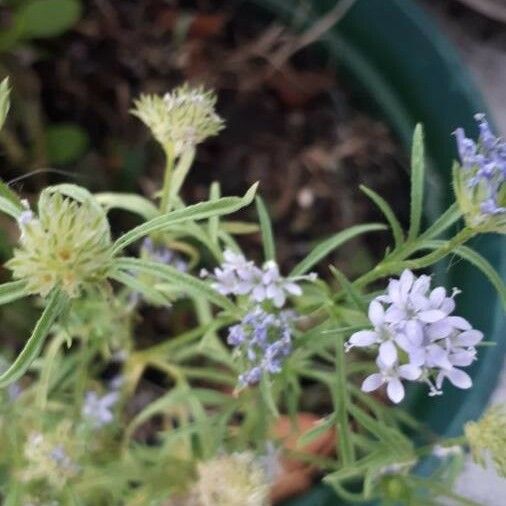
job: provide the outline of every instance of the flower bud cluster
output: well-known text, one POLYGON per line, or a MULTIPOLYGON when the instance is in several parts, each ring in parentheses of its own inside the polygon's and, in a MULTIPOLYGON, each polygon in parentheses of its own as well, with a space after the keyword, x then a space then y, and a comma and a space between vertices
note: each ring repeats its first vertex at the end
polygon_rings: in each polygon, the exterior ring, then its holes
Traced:
POLYGON ((475 117, 478 123, 480 134, 477 143, 471 139, 466 137, 463 128, 456 129, 455 133, 461 165, 455 172, 454 184, 457 200, 469 226, 474 227, 482 225, 493 231, 506 233, 506 142, 493 134, 488 123, 483 114, 477 114, 475 117))
POLYGON ((169 150, 176 156, 180 156, 185 151, 194 147, 209 137, 217 135, 224 127, 224 122, 215 112, 216 97, 213 91, 207 91, 202 87, 191 88, 187 83, 164 95, 141 95, 139 99, 134 102, 133 114, 146 124, 157 141, 161 144, 164 149, 169 150))

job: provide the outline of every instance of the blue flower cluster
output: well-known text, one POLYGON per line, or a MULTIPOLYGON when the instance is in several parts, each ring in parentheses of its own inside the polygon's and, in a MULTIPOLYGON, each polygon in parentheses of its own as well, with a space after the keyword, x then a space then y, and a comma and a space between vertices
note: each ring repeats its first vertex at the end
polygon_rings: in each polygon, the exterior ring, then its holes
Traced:
POLYGON ((480 132, 478 143, 466 137, 463 128, 458 128, 455 132, 459 154, 461 160, 462 168, 466 173, 467 186, 474 191, 480 189, 480 211, 486 215, 496 215, 506 213, 506 208, 502 202, 506 189, 504 184, 506 179, 506 142, 495 136, 492 132, 484 114, 478 114, 474 117, 478 123, 480 132))
POLYGON ((236 353, 247 361, 248 367, 244 373, 239 376, 239 387, 258 384, 264 373, 274 374, 280 372, 284 359, 292 352, 292 341, 290 321, 294 315, 288 311, 283 311, 278 314, 269 313, 257 306, 245 316, 239 324, 230 327, 227 342, 236 349, 236 353))

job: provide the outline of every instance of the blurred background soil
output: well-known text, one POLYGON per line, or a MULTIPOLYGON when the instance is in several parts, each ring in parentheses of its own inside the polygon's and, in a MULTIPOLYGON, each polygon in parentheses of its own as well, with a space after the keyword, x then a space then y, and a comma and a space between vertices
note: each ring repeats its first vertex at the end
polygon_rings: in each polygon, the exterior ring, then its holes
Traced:
MULTIPOLYGON (((215 88, 219 96, 218 111, 227 121, 227 130, 199 147, 196 163, 183 194, 189 203, 207 198, 208 184, 215 179, 221 183, 223 194, 239 194, 256 180, 272 214, 278 238, 279 261, 286 269, 307 254, 316 241, 353 224, 382 218, 357 187, 364 183, 387 198, 404 220, 407 203, 407 158, 387 126, 380 120, 363 112, 354 93, 341 78, 335 64, 311 45, 294 51, 298 37, 272 20, 261 17, 253 5, 228 1, 86 0, 80 20, 62 36, 25 43, 13 48, 0 59, 5 73, 11 74, 18 99, 14 105, 8 132, 20 143, 18 153, 4 139, 3 148, 7 161, 1 174, 7 181, 45 166, 73 173, 37 173, 13 186, 30 195, 46 183, 71 179, 96 191, 104 188, 153 194, 160 183, 163 167, 162 154, 140 122, 128 114, 133 99, 141 92, 163 93, 186 80, 215 88), (77 129, 79 142, 60 130, 67 125, 77 129), (64 153, 69 144, 78 153, 64 153)), ((333 260, 351 276, 368 268, 374 258, 383 254, 388 238, 354 241, 333 260)), ((257 256, 259 238, 251 238, 244 244, 253 257, 257 256)))

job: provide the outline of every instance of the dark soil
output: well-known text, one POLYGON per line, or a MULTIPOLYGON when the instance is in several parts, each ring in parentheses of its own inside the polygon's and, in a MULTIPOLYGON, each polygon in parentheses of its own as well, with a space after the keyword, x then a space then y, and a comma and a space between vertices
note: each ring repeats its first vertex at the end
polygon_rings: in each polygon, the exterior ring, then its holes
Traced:
MULTIPOLYGON (((294 40, 295 35, 281 29, 269 19, 261 18, 253 6, 230 1, 170 2, 162 1, 88 0, 83 18, 75 28, 63 37, 38 43, 36 47, 20 48, 8 57, 9 65, 16 73, 13 77, 22 83, 28 74, 32 80, 31 91, 39 90, 43 119, 52 122, 75 122, 87 130, 91 140, 89 152, 76 164, 64 169, 77 172, 77 182, 98 189, 109 188, 137 190, 150 194, 160 180, 163 160, 155 144, 146 145, 148 134, 142 125, 127 113, 133 98, 140 92, 165 92, 186 79, 216 88, 219 95, 219 112, 226 118, 228 128, 218 137, 200 147, 196 164, 184 192, 189 202, 205 198, 208 183, 213 180, 221 181, 224 194, 240 193, 257 179, 272 213, 278 235, 280 262, 288 265, 305 255, 316 240, 353 224, 378 219, 379 215, 358 189, 358 184, 364 184, 385 195, 402 217, 406 208, 406 157, 386 125, 354 107, 354 94, 338 76, 334 63, 316 55, 312 47, 300 51, 275 69, 270 62, 278 56, 278 51, 294 40)), ((370 244, 355 243, 352 256, 347 248, 338 260, 351 275, 367 266, 371 258, 382 254, 386 242, 375 238, 370 244)), ((38 184, 63 178, 50 174, 25 180, 21 189, 34 191, 38 184)), ((20 168, 11 165, 8 175, 19 176, 20 168)))

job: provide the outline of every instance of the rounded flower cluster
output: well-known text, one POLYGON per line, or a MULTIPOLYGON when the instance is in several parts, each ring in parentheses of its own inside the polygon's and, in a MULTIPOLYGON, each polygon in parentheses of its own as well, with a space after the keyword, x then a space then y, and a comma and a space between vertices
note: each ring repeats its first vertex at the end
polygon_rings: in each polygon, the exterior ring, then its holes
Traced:
MULTIPOLYGON (((259 268, 251 261, 246 260, 242 254, 227 249, 224 253, 224 261, 220 267, 215 269, 212 278, 214 279, 213 288, 223 295, 233 295, 237 296, 248 295, 253 303, 261 303, 269 300, 277 309, 284 306, 288 296, 299 296, 303 293, 296 281, 307 280, 315 280, 316 274, 291 278, 283 278, 280 274, 278 266, 275 261, 269 261, 264 264, 263 268, 259 268)), ((208 272, 204 270, 200 275, 209 276, 208 272)))
POLYGON ((265 312, 261 307, 257 307, 244 317, 239 324, 230 327, 227 342, 235 348, 238 356, 243 357, 249 366, 244 373, 239 376, 239 386, 253 385, 258 383, 264 373, 275 374, 281 372, 283 360, 292 352, 292 345, 290 321, 293 315, 289 312, 285 311, 275 314, 265 312))
POLYGON ((457 170, 455 176, 455 190, 458 202, 469 225, 474 226, 480 225, 484 222, 494 225, 496 231, 506 231, 506 142, 493 134, 483 113, 475 116, 479 126, 480 135, 477 143, 466 137, 463 129, 459 128, 455 132, 461 165, 457 170))
POLYGON ((474 460, 479 464, 485 467, 489 456, 495 465, 495 469, 500 476, 506 477, 506 405, 500 404, 491 407, 479 421, 475 422, 469 422, 465 427, 465 434, 469 444, 474 460))
POLYGON ((74 458, 76 451, 76 446, 71 440, 70 425, 63 421, 52 434, 43 434, 39 432, 34 432, 29 435, 24 448, 24 456, 27 463, 21 474, 21 480, 26 482, 44 480, 52 487, 58 490, 62 488, 79 473, 80 469, 74 458))
POLYGON ((217 135, 224 127, 224 121, 215 113, 216 95, 211 91, 207 91, 202 87, 191 88, 187 83, 162 96, 156 95, 141 95, 139 99, 134 102, 133 114, 143 121, 163 148, 172 150, 174 156, 179 156, 188 149, 194 147, 209 137, 217 135))
POLYGON ((380 371, 367 377, 362 385, 362 390, 370 392, 386 384, 388 397, 395 403, 401 402, 405 394, 402 380, 419 381, 426 382, 430 388, 430 395, 439 395, 445 378, 458 388, 466 389, 472 387, 472 381, 468 374, 459 368, 470 365, 476 358, 476 346, 483 338, 483 334, 473 328, 464 318, 452 315, 455 308, 454 298, 456 291, 449 297, 443 287, 431 288, 431 279, 426 274, 416 278, 411 271, 405 270, 399 279, 391 279, 386 293, 377 297, 370 303, 368 315, 373 329, 359 331, 352 335, 347 344, 347 349, 354 347, 364 347, 376 349, 378 353, 376 362, 380 371))
POLYGON ((112 261, 112 248, 109 224, 103 211, 90 199, 79 203, 55 191, 46 190, 41 193, 38 204, 38 217, 30 211, 25 211, 18 222, 21 232, 20 241, 12 259, 6 265, 13 273, 13 278, 25 281, 29 293, 47 296, 53 288, 59 287, 70 297, 77 297, 85 286, 105 280, 112 261))
POLYGON ((251 452, 243 452, 220 456, 208 461, 200 463, 198 467, 198 476, 195 491, 195 498, 191 505, 206 506, 261 506, 269 506, 269 491, 268 480, 262 467, 251 452))

